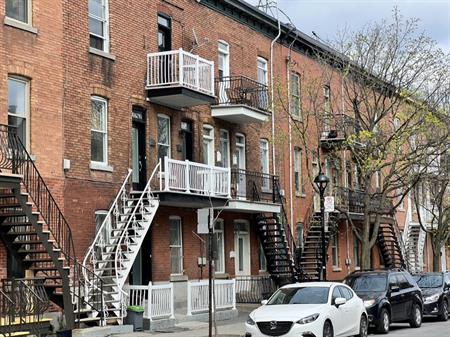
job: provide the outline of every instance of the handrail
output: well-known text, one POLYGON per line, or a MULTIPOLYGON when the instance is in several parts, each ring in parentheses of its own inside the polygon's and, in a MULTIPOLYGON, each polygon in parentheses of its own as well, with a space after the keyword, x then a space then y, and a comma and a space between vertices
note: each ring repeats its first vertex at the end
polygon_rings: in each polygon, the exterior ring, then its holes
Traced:
POLYGON ((125 310, 125 306, 127 294, 123 287, 120 283, 118 269, 119 271, 119 255, 121 259, 123 254, 121 254, 124 245, 127 246, 125 240, 128 240, 128 229, 131 226, 132 222, 136 220, 136 213, 138 210, 142 211, 144 207, 143 202, 144 195, 147 195, 148 201, 154 198, 153 194, 151 191, 151 183, 155 175, 158 171, 160 167, 160 161, 155 167, 141 195, 128 219, 127 224, 125 225, 121 235, 118 241, 116 250, 115 255, 115 269, 116 283, 120 292, 120 296, 122 307, 122 312, 126 311, 125 310))
MULTIPOLYGON (((0 168, 11 169, 12 173, 22 175, 22 182, 47 226, 47 228, 55 242, 56 248, 59 248, 61 253, 65 260, 66 265, 73 273, 74 282, 72 282, 72 295, 78 298, 80 304, 82 279, 81 281, 82 276, 87 275, 99 283, 94 287, 103 291, 103 281, 95 273, 85 268, 82 273, 84 266, 77 261, 71 228, 34 163, 31 157, 19 138, 15 127, 0 124, 0 168), (78 290, 76 285, 78 281, 78 290)), ((101 307, 97 310, 102 313, 103 307, 103 301, 100 301, 101 307)), ((67 322, 67 326, 72 326, 74 322, 67 322)), ((69 307, 65 309, 70 311, 69 307)))

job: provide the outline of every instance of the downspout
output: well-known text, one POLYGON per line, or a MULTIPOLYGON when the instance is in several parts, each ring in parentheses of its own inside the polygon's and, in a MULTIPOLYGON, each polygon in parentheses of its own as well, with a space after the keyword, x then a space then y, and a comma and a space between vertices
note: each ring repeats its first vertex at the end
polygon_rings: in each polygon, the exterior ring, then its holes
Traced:
POLYGON ((290 206, 290 222, 293 231, 294 229, 294 224, 293 203, 293 187, 292 170, 293 166, 292 151, 292 120, 291 115, 290 92, 290 76, 291 54, 291 49, 289 49, 289 55, 286 64, 287 83, 288 103, 288 124, 289 146, 289 184, 290 206))
POLYGON ((276 175, 275 152, 275 111, 274 94, 274 90, 273 67, 273 53, 274 45, 281 35, 281 23, 279 19, 278 1, 276 0, 275 5, 277 12, 278 29, 278 33, 276 37, 272 40, 270 48, 270 70, 271 92, 271 101, 272 123, 272 157, 273 175, 276 175))

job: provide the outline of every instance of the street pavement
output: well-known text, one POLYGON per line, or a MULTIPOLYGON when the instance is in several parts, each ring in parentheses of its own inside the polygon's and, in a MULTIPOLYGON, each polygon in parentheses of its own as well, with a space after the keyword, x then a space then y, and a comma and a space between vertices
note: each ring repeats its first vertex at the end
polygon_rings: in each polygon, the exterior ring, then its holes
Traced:
MULTIPOLYGON (((391 330, 388 335, 383 336, 394 337, 450 337, 450 320, 446 322, 441 322, 434 318, 430 318, 426 317, 421 328, 415 329, 409 327, 409 324, 395 324, 391 325, 391 330)), ((179 324, 174 328, 163 332, 137 332, 132 334, 120 335, 115 335, 115 337, 152 337, 156 336, 173 337, 208 337, 208 324, 203 322, 198 322, 192 321, 179 324)), ((217 329, 218 332, 217 337, 240 337, 244 336, 245 330, 244 323, 248 315, 252 308, 250 307, 239 308, 239 316, 235 319, 227 321, 217 322, 217 329)), ((374 333, 374 331, 370 330, 370 336, 381 336, 374 333)))

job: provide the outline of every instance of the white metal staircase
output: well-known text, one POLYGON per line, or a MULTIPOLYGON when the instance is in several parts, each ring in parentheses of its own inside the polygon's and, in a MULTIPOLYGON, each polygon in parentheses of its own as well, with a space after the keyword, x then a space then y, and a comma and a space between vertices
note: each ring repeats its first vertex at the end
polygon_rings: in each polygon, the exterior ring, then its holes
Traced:
POLYGON ((159 168, 159 163, 154 170, 147 184, 142 193, 131 193, 131 169, 128 173, 110 209, 86 255, 83 263, 85 267, 92 270, 103 280, 104 294, 103 301, 107 320, 115 320, 121 323, 126 314, 126 293, 123 288, 129 273, 159 206, 159 200, 154 197, 150 187, 150 183, 159 168))

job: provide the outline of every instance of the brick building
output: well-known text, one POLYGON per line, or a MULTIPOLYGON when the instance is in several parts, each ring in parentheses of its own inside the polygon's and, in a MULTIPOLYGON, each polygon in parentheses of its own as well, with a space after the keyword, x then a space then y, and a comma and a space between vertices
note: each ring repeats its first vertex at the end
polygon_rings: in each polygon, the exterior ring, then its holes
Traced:
MULTIPOLYGON (((317 200, 309 179, 301 140, 293 130, 292 121, 301 117, 303 83, 321 77, 321 67, 312 56, 316 50, 333 53, 328 47, 289 26, 285 25, 242 1, 144 0, 130 2, 101 0, 52 2, 45 0, 8 0, 0 6, 1 75, 0 90, 2 123, 19 126, 17 132, 71 227, 74 246, 69 249, 82 262, 92 242, 103 254, 105 234, 116 248, 120 230, 108 227, 115 214, 107 214, 131 167, 126 193, 133 206, 146 186, 159 201, 157 205, 143 204, 152 213, 141 236, 133 241, 137 247, 128 246, 129 258, 122 261, 125 276, 120 276, 116 266, 99 265, 88 256, 87 268, 96 266, 104 276, 133 284, 161 283, 172 281, 179 290, 176 301, 182 302, 187 280, 205 278, 206 235, 198 233, 198 210, 213 206, 216 223, 216 279, 272 274, 276 276, 299 273, 294 244, 303 250, 302 267, 308 267, 307 244, 314 245, 312 225, 317 216, 317 200), (286 241, 278 263, 270 257, 274 250, 263 240, 272 229, 286 241)), ((328 279, 340 280, 358 267, 358 245, 347 222, 337 216, 332 220, 336 230, 330 237, 328 279)), ((321 161, 337 187, 353 188, 354 172, 343 162, 340 170, 325 161, 326 150, 325 146, 315 162, 316 172, 321 161)), ((7 251, 5 231, 0 248, 0 277, 23 276, 28 267, 7 251)), ((334 110, 340 108, 339 79, 322 83, 324 106, 334 110)), ((127 217, 131 207, 125 203, 116 221, 131 222, 127 217)), ((319 129, 313 124, 309 134, 312 143, 317 142, 319 129)), ((375 246, 372 265, 380 265, 380 251, 375 246)), ((317 277, 318 261, 308 271, 310 277, 317 277)), ((49 275, 36 266, 35 276, 49 275)), ((40 216, 47 220, 30 191, 40 216)))

